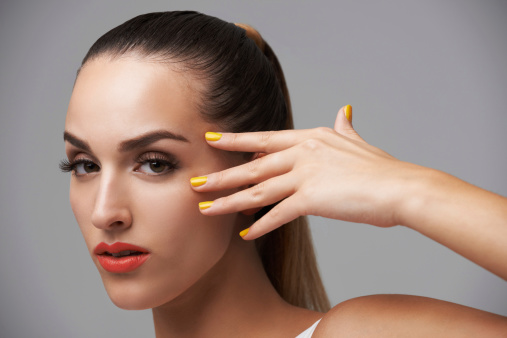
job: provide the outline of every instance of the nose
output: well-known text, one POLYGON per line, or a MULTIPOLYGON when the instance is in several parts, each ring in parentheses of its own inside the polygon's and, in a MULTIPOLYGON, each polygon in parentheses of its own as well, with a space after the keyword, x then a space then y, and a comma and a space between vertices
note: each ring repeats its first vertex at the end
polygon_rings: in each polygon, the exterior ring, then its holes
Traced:
POLYGON ((100 184, 97 192, 91 220, 92 224, 97 228, 105 230, 122 230, 130 227, 132 222, 132 217, 130 209, 128 205, 129 200, 127 188, 125 184, 120 177, 113 172, 107 173, 103 171, 100 180, 100 184))

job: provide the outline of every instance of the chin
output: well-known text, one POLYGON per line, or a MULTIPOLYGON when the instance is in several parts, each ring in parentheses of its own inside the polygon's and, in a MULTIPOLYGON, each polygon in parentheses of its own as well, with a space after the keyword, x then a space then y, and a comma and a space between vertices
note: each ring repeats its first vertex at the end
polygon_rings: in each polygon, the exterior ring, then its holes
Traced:
POLYGON ((109 297, 113 304, 122 309, 127 310, 144 310, 149 309, 154 307, 154 304, 150 300, 149 295, 144 294, 140 294, 137 292, 128 292, 128 290, 119 290, 119 288, 112 288, 112 290, 106 288, 109 297))
POLYGON ((144 310, 153 308, 159 306, 160 296, 156 291, 157 289, 148 285, 144 285, 141 283, 126 279, 117 279, 113 281, 105 279, 103 279, 104 286, 109 297, 113 304, 122 309, 127 310, 144 310))
POLYGON ((115 301, 113 298, 109 298, 112 300, 113 304, 117 306, 119 308, 125 310, 145 310, 154 308, 154 306, 152 306, 141 301, 142 302, 131 301, 133 300, 120 299, 119 301, 115 301))
POLYGON ((157 307, 161 305, 160 295, 158 295, 152 292, 136 292, 132 290, 118 290, 118 287, 113 290, 106 290, 111 301, 119 308, 126 310, 142 310, 151 309, 157 307))
POLYGON ((126 310, 143 310, 156 308, 177 298, 182 294, 193 284, 193 280, 186 279, 177 281, 164 279, 158 280, 152 276, 149 276, 153 278, 129 278, 132 276, 103 276, 102 280, 106 291, 111 301, 119 308, 126 310))

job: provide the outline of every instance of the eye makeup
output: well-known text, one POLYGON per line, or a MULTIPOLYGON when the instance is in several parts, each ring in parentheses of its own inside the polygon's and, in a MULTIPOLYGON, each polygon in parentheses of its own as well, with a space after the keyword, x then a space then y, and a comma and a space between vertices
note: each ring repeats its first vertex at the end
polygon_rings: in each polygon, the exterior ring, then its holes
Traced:
POLYGON ((179 169, 179 163, 176 158, 172 155, 167 153, 153 152, 147 152, 140 155, 135 161, 140 165, 137 166, 135 171, 144 173, 145 175, 159 176, 171 173, 175 170, 179 169))
POLYGON ((60 162, 59 167, 62 172, 71 172, 77 176, 86 175, 87 173, 98 172, 100 169, 100 167, 92 161, 87 159, 78 159, 73 161, 63 160, 60 162))
MULTIPOLYGON (((138 172, 152 176, 160 176, 168 174, 179 168, 179 161, 171 154, 151 151, 153 152, 145 152, 138 156, 134 161, 136 164, 134 168, 134 172, 138 172)), ((70 161, 65 159, 60 162, 59 167, 62 172, 71 172, 76 176, 81 176, 100 171, 100 167, 94 162, 85 158, 82 158, 70 161)))

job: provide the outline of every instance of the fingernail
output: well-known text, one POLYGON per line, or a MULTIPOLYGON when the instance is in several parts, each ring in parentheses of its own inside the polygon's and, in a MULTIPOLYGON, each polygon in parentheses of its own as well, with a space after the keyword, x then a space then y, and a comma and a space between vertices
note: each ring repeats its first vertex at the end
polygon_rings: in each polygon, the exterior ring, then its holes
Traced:
POLYGON ((345 114, 346 118, 350 121, 348 122, 352 122, 352 106, 350 105, 346 105, 344 109, 345 114))
POLYGON ((209 141, 217 141, 221 138, 222 134, 214 132, 206 132, 205 135, 206 140, 209 141))
POLYGON ((249 231, 249 228, 247 228, 243 230, 238 234, 242 237, 243 237, 247 235, 249 231))
POLYGON ((202 176, 200 177, 192 177, 190 180, 190 182, 193 187, 197 187, 202 185, 206 183, 207 182, 207 178, 206 176, 202 176))
POLYGON ((200 202, 199 205, 200 210, 203 210, 208 208, 212 206, 213 202, 214 201, 206 201, 204 202, 200 202))

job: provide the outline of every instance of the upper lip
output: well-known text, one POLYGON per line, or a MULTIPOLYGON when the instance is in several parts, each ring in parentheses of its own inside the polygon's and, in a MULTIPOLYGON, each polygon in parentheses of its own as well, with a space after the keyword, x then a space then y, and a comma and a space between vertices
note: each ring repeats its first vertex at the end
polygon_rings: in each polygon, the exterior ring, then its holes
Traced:
POLYGON ((145 253, 149 253, 149 251, 141 247, 132 244, 120 242, 116 242, 112 244, 108 244, 104 242, 101 242, 96 246, 94 250, 94 254, 102 254, 106 253, 106 252, 111 254, 115 253, 119 253, 123 251, 135 251, 145 253))

